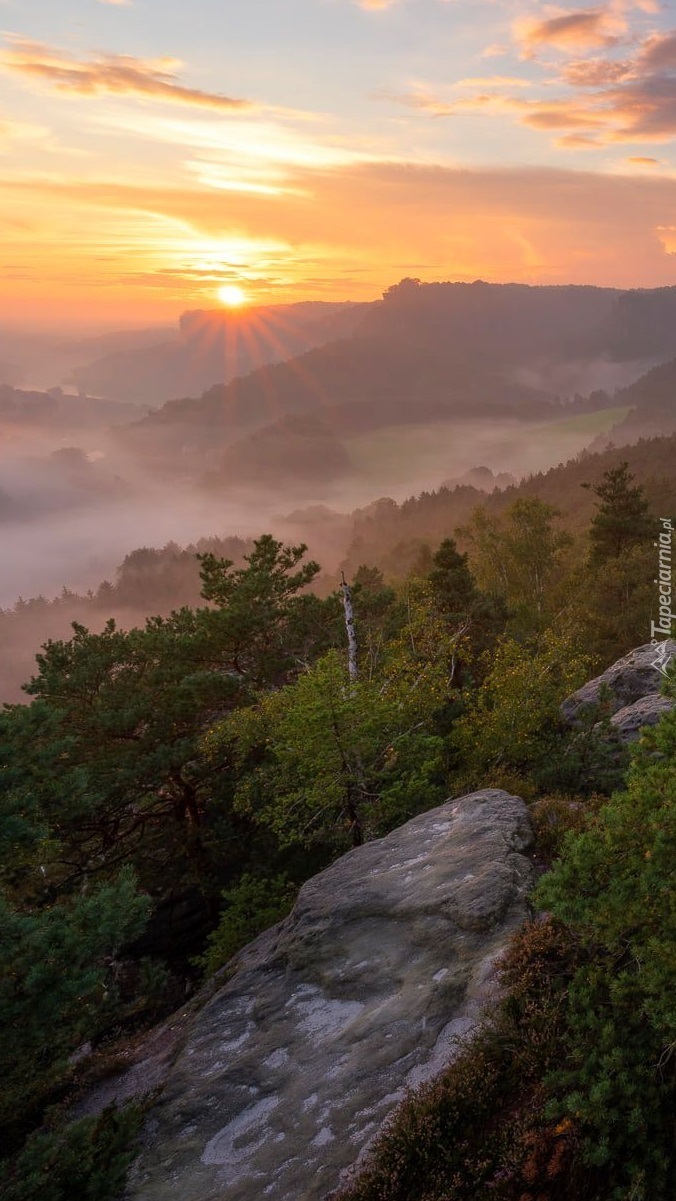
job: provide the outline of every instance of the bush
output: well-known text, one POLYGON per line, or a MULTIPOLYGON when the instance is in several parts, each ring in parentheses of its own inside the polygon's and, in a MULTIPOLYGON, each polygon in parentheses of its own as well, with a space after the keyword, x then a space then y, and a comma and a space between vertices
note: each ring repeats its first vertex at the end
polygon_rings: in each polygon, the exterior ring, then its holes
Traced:
POLYGON ((230 960, 232 956, 260 933, 280 920, 289 912, 299 889, 283 875, 267 878, 245 873, 235 885, 222 893, 225 908, 217 927, 209 937, 207 950, 195 962, 204 969, 206 976, 211 975, 230 960))
POLYGON ((22 1152, 10 1163, 0 1167, 0 1187, 4 1201, 114 1201, 123 1189, 128 1168, 136 1153, 135 1140, 141 1126, 142 1112, 140 1106, 130 1105, 121 1110, 111 1107, 98 1116, 85 1118, 54 1130, 44 1130, 34 1134, 28 1139, 22 1152))
POLYGON ((603 1167, 609 1183, 608 1197, 660 1200, 676 1196, 676 1162, 673 1144, 673 1117, 676 1107, 676 908, 674 904, 673 867, 676 860, 676 711, 670 712, 644 737, 635 751, 626 791, 616 794, 584 832, 566 839, 562 857, 539 887, 538 899, 571 927, 587 951, 587 961, 573 977, 568 998, 563 1066, 549 1081, 555 1096, 551 1113, 572 1116, 584 1127, 587 1161, 603 1167))

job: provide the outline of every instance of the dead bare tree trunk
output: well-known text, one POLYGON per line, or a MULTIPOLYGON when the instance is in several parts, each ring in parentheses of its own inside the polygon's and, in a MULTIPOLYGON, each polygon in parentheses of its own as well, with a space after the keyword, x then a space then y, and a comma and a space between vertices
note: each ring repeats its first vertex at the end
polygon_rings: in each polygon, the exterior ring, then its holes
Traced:
MULTIPOLYGON (((360 804, 367 792, 365 774, 361 758, 358 753, 354 757, 354 766, 352 771, 344 759, 346 782, 346 810, 349 823, 353 848, 364 843, 364 833, 360 810, 360 804)), ((351 588, 342 573, 341 587, 348 644, 348 669, 351 685, 355 685, 359 677, 358 654, 358 646, 355 627, 351 588)), ((354 695, 356 691, 353 686, 350 693, 354 695)))
POLYGON ((348 641, 348 668, 350 680, 354 682, 358 679, 359 672, 358 663, 358 648, 354 620, 354 614, 351 589, 343 574, 341 586, 345 619, 345 623, 348 641))

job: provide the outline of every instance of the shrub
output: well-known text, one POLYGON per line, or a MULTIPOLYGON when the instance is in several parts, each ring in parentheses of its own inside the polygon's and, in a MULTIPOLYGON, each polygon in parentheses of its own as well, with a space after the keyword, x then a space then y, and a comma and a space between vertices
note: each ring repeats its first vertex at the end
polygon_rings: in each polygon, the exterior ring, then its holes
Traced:
POLYGON ((140 1106, 130 1105, 121 1110, 111 1107, 98 1116, 86 1118, 52 1130, 43 1130, 32 1135, 19 1155, 11 1162, 0 1166, 0 1187, 4 1201, 80 1201, 114 1201, 122 1192, 128 1167, 135 1155, 135 1140, 141 1126, 142 1112, 140 1106))
POLYGON ((212 974, 230 960, 234 954, 263 931, 283 918, 290 911, 298 890, 284 875, 267 878, 245 873, 236 884, 222 894, 225 907, 217 927, 209 937, 207 950, 195 962, 204 969, 207 976, 212 974))

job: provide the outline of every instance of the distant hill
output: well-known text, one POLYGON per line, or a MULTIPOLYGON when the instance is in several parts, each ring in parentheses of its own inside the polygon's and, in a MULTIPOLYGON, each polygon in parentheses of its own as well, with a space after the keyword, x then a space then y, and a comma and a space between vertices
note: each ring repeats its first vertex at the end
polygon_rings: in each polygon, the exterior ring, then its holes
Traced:
POLYGON ((672 434, 676 431, 676 357, 669 361, 654 367, 628 387, 617 390, 613 398, 614 404, 631 406, 631 411, 604 435, 599 436, 592 445, 594 449, 600 449, 609 443, 624 444, 636 442, 640 438, 672 434))
MULTIPOLYGON (((137 427, 132 435, 145 450, 160 454, 193 451, 223 443, 295 413, 320 412, 340 406, 363 406, 378 414, 378 424, 385 425, 406 407, 440 405, 456 416, 511 416, 521 419, 547 418, 559 396, 558 379, 578 377, 580 392, 610 364, 615 380, 631 381, 654 362, 654 355, 676 355, 676 288, 630 293, 591 287, 531 287, 526 285, 460 284, 424 284, 407 279, 386 292, 382 301, 335 311, 320 322, 323 338, 340 326, 347 335, 275 364, 270 363, 193 397, 171 400, 137 427)), ((193 313, 182 320, 186 338, 205 348, 202 360, 207 372, 210 339, 224 353, 237 334, 243 344, 245 328, 231 324, 240 319, 193 313)), ((590 406, 612 403, 600 389, 590 406)))
POLYGON ((0 428, 4 425, 27 430, 78 431, 98 426, 124 425, 138 415, 136 408, 130 405, 83 395, 70 395, 58 387, 44 391, 20 389, 0 383, 0 428))
POLYGON ((185 312, 181 318, 176 333, 138 346, 106 347, 105 353, 73 371, 72 378, 76 385, 92 393, 141 405, 155 406, 182 394, 196 394, 267 364, 294 357, 317 345, 353 333, 365 305, 345 303, 301 302, 296 304, 185 312))
POLYGON ((584 482, 598 482, 606 470, 626 460, 637 479, 644 487, 653 511, 670 514, 676 512, 676 435, 639 440, 635 445, 609 448, 594 454, 583 452, 572 459, 548 470, 532 474, 514 486, 486 494, 471 486, 443 487, 406 500, 400 504, 389 498, 383 498, 353 514, 352 539, 343 566, 347 575, 353 574, 361 563, 377 565, 388 575, 404 576, 416 561, 424 544, 435 547, 446 537, 452 537, 456 527, 465 523, 477 506, 482 505, 491 512, 499 512, 520 496, 538 496, 562 512, 566 527, 575 534, 587 528, 595 506, 595 495, 581 486, 584 482))

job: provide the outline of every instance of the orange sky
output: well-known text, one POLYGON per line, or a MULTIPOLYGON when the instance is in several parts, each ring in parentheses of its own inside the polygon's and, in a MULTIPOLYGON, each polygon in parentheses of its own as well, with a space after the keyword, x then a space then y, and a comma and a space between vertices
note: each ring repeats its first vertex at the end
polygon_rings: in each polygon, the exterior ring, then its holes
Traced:
POLYGON ((1 244, 0 321, 7 323, 128 325, 175 319, 185 308, 212 307, 222 284, 240 285, 254 301, 277 303, 300 299, 370 299, 399 278, 512 280, 646 286, 676 284, 676 43, 668 9, 650 0, 619 0, 592 7, 514 3, 498 0, 285 0, 253 0, 230 15, 214 0, 195 0, 190 11, 168 0, 157 23, 158 0, 73 0, 69 20, 56 24, 50 0, 4 0, 0 77, 1 244))

